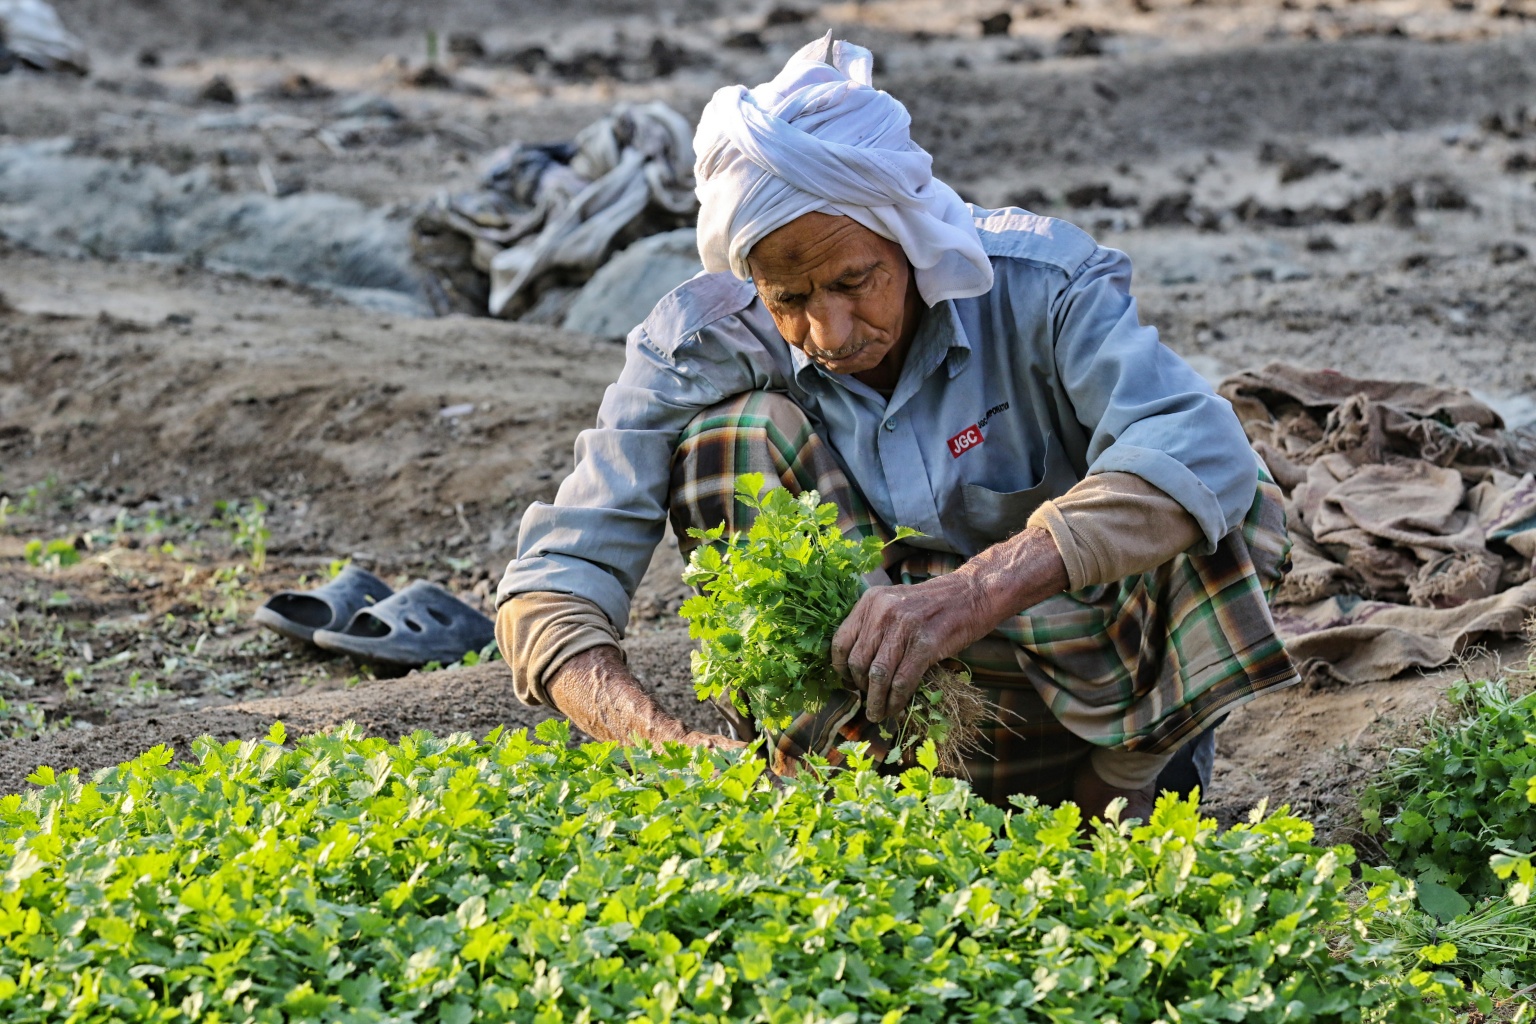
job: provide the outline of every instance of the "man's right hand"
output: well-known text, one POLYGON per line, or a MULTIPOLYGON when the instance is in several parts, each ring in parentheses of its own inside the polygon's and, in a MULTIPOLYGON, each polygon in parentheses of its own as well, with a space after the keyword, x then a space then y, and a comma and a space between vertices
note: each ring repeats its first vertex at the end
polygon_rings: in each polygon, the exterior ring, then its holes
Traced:
POLYGON ((691 730, 679 719, 667 713, 633 676, 618 649, 604 645, 576 655, 563 664, 546 683, 546 691, 553 704, 578 727, 595 739, 625 743, 650 742, 678 742, 715 749, 737 749, 745 746, 744 742, 722 735, 691 730))

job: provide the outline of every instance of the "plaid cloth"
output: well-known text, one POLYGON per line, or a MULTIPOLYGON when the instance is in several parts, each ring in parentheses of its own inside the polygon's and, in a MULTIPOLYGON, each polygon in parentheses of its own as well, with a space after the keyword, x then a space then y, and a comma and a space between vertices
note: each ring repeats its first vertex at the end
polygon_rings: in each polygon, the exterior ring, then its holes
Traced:
MULTIPOLYGON (((1096 745, 1158 754, 1173 751, 1236 707, 1262 693, 1300 681, 1273 624, 1268 603, 1288 566, 1289 548, 1281 492, 1264 470, 1248 517, 1208 555, 1181 554, 1152 570, 1120 581, 1053 597, 1012 617, 958 656, 997 711, 983 727, 983 748, 965 762, 966 772, 979 795, 1002 804, 1014 792, 1056 801, 1069 795, 1073 771, 1096 745)), ((841 510, 839 526, 848 536, 891 535, 873 514, 804 412, 785 395, 750 391, 697 416, 684 433, 673 461, 670 502, 673 525, 685 557, 696 543, 686 533, 688 526, 747 529, 751 512, 734 501, 734 481, 742 473, 759 472, 796 492, 812 487, 841 510)), ((803 715, 772 740, 774 770, 789 774, 798 760, 813 753, 840 762, 839 743, 866 740, 878 759, 889 749, 862 713, 860 695, 851 692, 819 711, 803 715)), ((956 555, 894 545, 887 549, 887 574, 906 585, 955 570, 964 560, 956 555)))

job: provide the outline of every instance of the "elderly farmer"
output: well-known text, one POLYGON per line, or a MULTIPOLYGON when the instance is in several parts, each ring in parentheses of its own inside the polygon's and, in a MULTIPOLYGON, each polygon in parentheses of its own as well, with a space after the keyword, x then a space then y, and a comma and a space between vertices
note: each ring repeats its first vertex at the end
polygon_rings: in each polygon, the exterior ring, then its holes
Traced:
POLYGON ((848 700, 769 738, 778 764, 809 752, 836 755, 837 744, 902 709, 932 665, 958 655, 998 709, 980 751, 966 763, 976 791, 995 802, 1025 792, 1049 801, 1074 797, 1091 813, 1121 795, 1143 813, 1173 752, 1201 734, 1208 772, 1210 726, 1234 706, 1296 679, 1266 605, 1283 572, 1287 548, 1281 504, 1228 404, 1138 320, 1127 257, 1057 219, 969 207, 931 173, 931 157, 911 140, 905 107, 871 85, 870 52, 828 37, 798 52, 771 83, 719 90, 703 113, 695 142, 704 273, 669 294, 628 338, 626 365, 576 446, 576 466, 553 502, 526 511, 516 557, 499 587, 498 635, 523 700, 555 706, 593 737, 731 745, 735 740, 692 732, 662 710, 630 674, 618 645, 633 593, 670 518, 684 546, 687 526, 742 525, 732 486, 739 473, 760 472, 794 490, 814 488, 840 508, 843 531, 856 536, 911 525, 925 536, 889 549, 888 585, 869 589, 836 635, 831 657, 850 682, 848 700))

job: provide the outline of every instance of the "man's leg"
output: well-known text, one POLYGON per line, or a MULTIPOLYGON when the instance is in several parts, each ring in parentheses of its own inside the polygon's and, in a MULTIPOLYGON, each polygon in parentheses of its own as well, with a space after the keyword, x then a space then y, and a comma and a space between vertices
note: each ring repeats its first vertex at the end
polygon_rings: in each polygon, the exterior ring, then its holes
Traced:
POLYGON ((1289 564, 1282 495, 1264 471, 1245 522, 1208 554, 1185 553, 1148 572, 1113 585, 1054 597, 1004 623, 1000 631, 1020 642, 1020 666, 1058 719, 1102 749, 1174 756, 1158 776, 1158 788, 1184 793, 1208 788, 1214 756, 1214 729, 1230 710, 1263 693, 1296 683, 1299 678, 1275 631, 1269 604, 1289 564))
POLYGON ((1197 788, 1202 795, 1209 791, 1214 764, 1215 750, 1215 732, 1220 722, 1207 728, 1197 736, 1180 747, 1158 775, 1156 785, 1158 792, 1166 791, 1185 796, 1192 794, 1197 788))
POLYGON ((981 723, 981 747, 965 759, 966 776, 976 794, 999 806, 1008 807, 1010 796, 1030 795, 1049 805, 1072 799, 1074 778, 1092 753, 1092 745, 1065 728, 1018 669, 1011 644, 993 635, 974 645, 959 656, 971 671, 972 678, 992 708, 989 717, 981 723))

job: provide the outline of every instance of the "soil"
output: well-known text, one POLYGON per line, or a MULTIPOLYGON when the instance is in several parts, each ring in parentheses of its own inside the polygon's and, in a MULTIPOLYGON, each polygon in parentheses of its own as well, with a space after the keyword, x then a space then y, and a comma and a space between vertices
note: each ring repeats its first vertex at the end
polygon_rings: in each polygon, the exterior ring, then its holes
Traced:
MULTIPOLYGON (((1135 258, 1142 318, 1210 378, 1274 360, 1475 388, 1519 424, 1536 418, 1536 8, 1523 0, 1451 5, 1435 0, 1167 2, 1163 0, 896 1, 775 10, 705 1, 587 0, 507 6, 473 0, 424 5, 341 0, 326 4, 59 1, 60 15, 92 48, 91 76, 0 75, 0 161, 70 157, 124 181, 193 182, 200 195, 259 198, 282 261, 263 264, 259 234, 223 260, 204 217, 148 243, 108 244, 84 189, 0 193, 0 533, 0 791, 15 791, 38 762, 93 771, 165 742, 185 754, 196 735, 246 739, 280 719, 297 732, 353 721, 379 735, 529 725, 547 712, 519 705, 499 662, 384 678, 251 627, 248 612, 274 589, 314 584, 346 557, 398 583, 427 577, 486 607, 529 503, 551 498, 623 350, 591 336, 481 318, 405 316, 319 272, 333 238, 294 236, 280 215, 291 198, 322 200, 378 227, 349 235, 395 268, 410 211, 440 191, 472 188, 481 162, 505 142, 567 140, 616 101, 662 98, 693 118, 717 86, 768 78, 791 50, 830 28, 876 49, 877 83, 905 101, 940 176, 982 205, 1017 203, 1074 221, 1135 258), (78 563, 25 558, 32 540, 72 542, 78 563), (1005 33, 983 35, 981 20, 1009 11, 1005 33), (425 74, 429 31, 439 43, 440 66, 425 74), (255 519, 272 532, 259 561, 255 519)), ((1351 689, 1291 690, 1240 709, 1222 729, 1210 808, 1228 822, 1262 799, 1306 809, 1330 832, 1347 835, 1354 790, 1385 749, 1437 705, 1459 669, 1351 689)), ((676 551, 664 543, 641 587, 628 643, 631 661, 664 702, 700 729, 719 725, 690 694, 676 551)))

